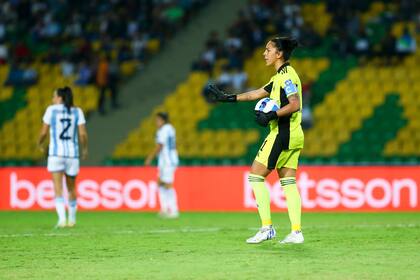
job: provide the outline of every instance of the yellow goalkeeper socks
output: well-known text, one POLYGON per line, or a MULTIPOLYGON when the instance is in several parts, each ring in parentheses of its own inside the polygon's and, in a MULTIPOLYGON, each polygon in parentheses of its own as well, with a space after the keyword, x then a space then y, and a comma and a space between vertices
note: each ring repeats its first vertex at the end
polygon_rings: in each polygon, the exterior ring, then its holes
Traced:
POLYGON ((263 227, 272 225, 270 207, 270 195, 268 190, 264 182, 265 177, 257 175, 251 174, 248 176, 248 180, 253 189, 253 191, 256 201, 260 218, 261 218, 262 224, 263 227))
POLYGON ((296 181, 295 177, 286 177, 280 179, 281 186, 283 187, 284 192, 287 202, 288 211, 289 217, 291 224, 292 231, 301 231, 301 200, 299 192, 297 188, 296 181))

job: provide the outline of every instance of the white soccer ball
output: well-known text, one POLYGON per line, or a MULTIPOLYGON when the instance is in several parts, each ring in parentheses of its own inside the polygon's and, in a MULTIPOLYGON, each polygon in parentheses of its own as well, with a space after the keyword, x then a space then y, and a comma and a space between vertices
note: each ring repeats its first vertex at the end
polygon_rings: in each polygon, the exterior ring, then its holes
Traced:
POLYGON ((267 97, 260 100, 258 102, 255 107, 255 111, 260 111, 266 113, 270 112, 271 111, 276 111, 280 108, 276 100, 272 99, 267 97))

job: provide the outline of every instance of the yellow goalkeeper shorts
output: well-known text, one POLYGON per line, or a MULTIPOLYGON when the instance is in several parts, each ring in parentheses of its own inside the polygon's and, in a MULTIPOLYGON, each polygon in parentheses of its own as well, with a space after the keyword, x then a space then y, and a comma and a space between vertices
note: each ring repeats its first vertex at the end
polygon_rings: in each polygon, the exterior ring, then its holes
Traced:
POLYGON ((255 159, 258 162, 262 164, 271 170, 275 169, 279 169, 285 167, 293 169, 297 169, 298 165, 298 161, 301 149, 294 149, 282 150, 279 145, 274 145, 276 137, 276 135, 270 133, 266 138, 260 148, 255 159))

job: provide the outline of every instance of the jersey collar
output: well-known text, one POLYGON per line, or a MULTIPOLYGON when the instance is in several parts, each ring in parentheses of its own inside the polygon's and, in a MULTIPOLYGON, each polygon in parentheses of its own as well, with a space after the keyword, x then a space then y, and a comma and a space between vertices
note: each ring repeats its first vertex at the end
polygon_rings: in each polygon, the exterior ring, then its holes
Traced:
POLYGON ((291 64, 289 62, 285 62, 287 63, 282 64, 277 71, 277 73, 280 73, 281 70, 291 64))

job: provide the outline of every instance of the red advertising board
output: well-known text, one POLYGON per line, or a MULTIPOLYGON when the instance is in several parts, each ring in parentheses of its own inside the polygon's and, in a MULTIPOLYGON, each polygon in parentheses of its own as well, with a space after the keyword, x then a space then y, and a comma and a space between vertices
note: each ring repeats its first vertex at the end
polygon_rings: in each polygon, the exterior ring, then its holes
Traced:
MULTIPOLYGON (((419 197, 420 175, 420 167, 366 167, 304 166, 299 169, 297 180, 302 199, 303 211, 420 211, 419 197)), ((154 211, 158 209, 156 169, 149 167, 83 167, 77 180, 78 205, 80 210, 154 211)), ((251 211, 256 208, 251 187, 247 181, 249 167, 179 167, 176 173, 175 186, 181 211, 251 211)), ((35 210, 50 209, 54 207, 53 196, 53 188, 49 173, 43 168, 0 168, 0 210, 35 210)), ((287 208, 282 189, 273 171, 266 183, 270 191, 273 211, 283 211, 287 208)))

